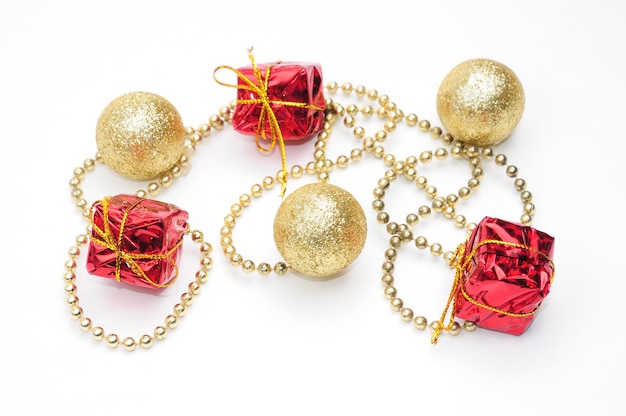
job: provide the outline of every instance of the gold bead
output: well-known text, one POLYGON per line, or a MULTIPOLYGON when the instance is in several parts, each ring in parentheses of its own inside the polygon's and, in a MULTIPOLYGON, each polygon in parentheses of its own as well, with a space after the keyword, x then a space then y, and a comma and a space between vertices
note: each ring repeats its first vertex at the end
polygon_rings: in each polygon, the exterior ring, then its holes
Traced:
POLYGON ((422 330, 426 328, 427 324, 427 321, 425 317, 421 316, 415 316, 417 317, 413 318, 413 323, 416 329, 422 330))
POLYGON ((190 294, 194 296, 200 294, 200 291, 202 287, 198 282, 194 281, 192 282, 191 282, 187 285, 187 289, 188 289, 190 294))
POLYGON ((286 263, 282 262, 278 262, 274 265, 274 269, 273 269, 276 274, 280 276, 285 275, 288 269, 288 265, 286 263))
POLYGON ((399 229, 399 225, 398 224, 394 222, 391 222, 387 224, 386 229, 387 232, 392 235, 398 233, 399 229))
POLYGON ((425 249, 427 246, 428 248, 428 242, 425 236, 417 236, 415 240, 415 244, 418 249, 425 249))
POLYGON ((260 263, 257 269, 260 275, 261 274, 262 276, 266 276, 270 274, 272 270, 272 268, 270 264, 263 262, 265 263, 260 263))
POLYGON ((327 83, 326 88, 330 93, 335 93, 339 87, 337 83, 333 81, 334 82, 331 82, 327 83))
POLYGON ((450 335, 455 336, 459 334, 461 330, 461 325, 457 322, 456 321, 452 323, 451 327, 447 331, 450 335))
POLYGON ((398 235, 401 239, 402 241, 407 242, 412 240, 413 238, 413 234, 411 230, 407 229, 400 231, 398 235))
POLYGON ((76 285, 72 283, 69 283, 65 285, 65 293, 69 295, 75 294, 77 287, 76 289, 76 285))
POLYGON ((167 328, 176 328, 178 324, 178 317, 177 317, 174 315, 168 315, 165 319, 165 324, 167 328))
POLYGON ((250 273, 255 271, 256 270, 256 266, 254 262, 251 260, 244 260, 241 265, 243 271, 247 273, 250 273))
POLYGON ((394 299, 397 293, 397 291, 394 286, 390 285, 387 285, 384 290, 385 297, 388 299, 394 299))
POLYGON ((131 337, 126 337, 122 342, 123 348, 127 351, 134 351, 137 345, 136 341, 131 337))
MULTIPOLYGON (((64 275, 64 280, 66 283, 66 284, 74 282, 76 277, 75 273, 71 271, 67 271, 64 275)), ((76 290, 72 290, 71 293, 72 293, 76 290)), ((67 288, 66 291, 67 293, 67 288)))
POLYGON ((193 242, 199 243, 203 241, 203 234, 202 232, 198 230, 195 230, 191 232, 191 238, 193 242))
POLYGON ((402 309, 403 305, 403 301, 399 298, 396 297, 391 299, 390 303, 392 310, 396 311, 400 311, 402 309))
POLYGON ((277 247, 282 256, 294 271, 315 277, 328 277, 348 267, 358 256, 364 247, 367 230, 367 224, 364 212, 356 199, 348 192, 337 186, 325 183, 312 183, 299 188, 285 198, 278 210, 274 222, 274 239, 277 247))
POLYGON ((75 261, 73 260, 69 260, 65 262, 65 269, 68 271, 72 271, 75 269, 77 265, 75 261))
POLYGON ((466 331, 471 332, 475 330, 476 330, 477 326, 475 322, 470 321, 466 321, 463 323, 463 327, 466 331))
POLYGON ((409 308, 402 308, 400 312, 402 320, 407 322, 412 321, 413 317, 413 311, 409 308))
POLYGON ((151 348, 153 344, 153 338, 150 336, 146 334, 145 334, 140 337, 139 344, 142 348, 147 349, 151 348))
POLYGON ((295 165, 291 168, 291 172, 290 173, 293 178, 299 178, 303 175, 304 171, 304 169, 299 165, 295 165))
POLYGON ((96 327, 92 329, 92 337, 96 340, 102 340, 104 337, 105 333, 102 327, 96 327))
POLYGON ((431 245, 430 250, 431 255, 436 256, 440 256, 442 253, 442 248, 441 244, 437 243, 435 243, 431 245))
POLYGON ((388 286, 393 284, 394 283, 394 279, 393 275, 386 273, 381 277, 381 281, 383 285, 388 286))
POLYGON ((239 198, 239 204, 243 207, 248 207, 250 204, 252 200, 252 197, 248 194, 242 194, 239 198))
POLYGON ((241 265, 242 261, 243 263, 243 258, 240 254, 236 253, 235 253, 231 255, 230 254, 229 260, 232 265, 237 266, 241 265))
POLYGON ((208 273, 204 270, 198 270, 195 275, 196 280, 200 283, 206 283, 208 280, 208 273))
POLYGON ((439 326, 439 321, 433 321, 429 326, 429 327, 432 332, 436 331, 438 326, 439 326))
POLYGON ((186 306, 192 305, 194 299, 192 294, 188 292, 186 292, 182 294, 180 298, 181 299, 181 303, 186 306))
POLYGON ((151 196, 155 196, 159 193, 160 189, 160 185, 159 184, 155 182, 152 182, 148 184, 147 191, 151 196))
POLYGON ((84 317, 79 323, 80 328, 84 331, 88 331, 91 330, 92 324, 92 322, 90 318, 84 317))
POLYGON ((510 135, 520 121, 524 108, 525 95, 521 83, 513 71, 503 64, 487 59, 473 59, 461 63, 452 69, 446 76, 440 86, 437 96, 437 110, 442 123, 449 133, 457 139, 466 143, 482 146, 487 146, 499 143, 510 135))
POLYGON ((175 315, 181 317, 185 316, 187 310, 185 305, 179 303, 174 306, 173 309, 175 315))
POLYGON ((83 309, 79 306, 74 306, 70 311, 71 316, 75 319, 79 319, 82 318, 83 313, 83 309))
POLYGON ((114 99, 103 111, 98 120, 96 130, 96 143, 103 162, 116 172, 128 178, 140 180, 152 179, 165 172, 174 165, 182 153, 184 144, 184 129, 180 115, 171 103, 164 98, 148 92, 132 92, 114 99))
POLYGON ((115 334, 110 334, 106 336, 106 342, 108 346, 112 348, 116 348, 119 344, 119 337, 115 334))
POLYGON ((159 340, 162 340, 166 338, 168 332, 166 327, 161 326, 157 326, 154 331, 154 337, 159 340))
POLYGON ((256 198, 260 197, 262 195, 263 191, 263 187, 259 184, 256 184, 251 187, 251 195, 256 198))
MULTIPOLYGON (((202 268, 202 270, 206 271, 211 269, 213 266, 213 261, 211 257, 207 255, 201 258, 200 264, 202 268)), ((206 280, 205 281, 197 280, 201 283, 204 283, 206 280)))

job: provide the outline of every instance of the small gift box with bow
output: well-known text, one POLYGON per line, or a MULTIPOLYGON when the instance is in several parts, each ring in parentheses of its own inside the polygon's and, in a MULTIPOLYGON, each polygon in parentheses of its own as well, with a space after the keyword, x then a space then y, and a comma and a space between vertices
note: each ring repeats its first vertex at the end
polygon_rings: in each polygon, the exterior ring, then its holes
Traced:
POLYGON ((554 277, 554 265, 552 259, 555 239, 551 236, 528 226, 524 226, 495 218, 486 217, 476 227, 465 244, 463 253, 458 260, 460 273, 455 300, 455 316, 475 323, 481 327, 516 335, 520 335, 527 330, 542 302, 548 294, 554 277))
POLYGON ((153 288, 163 288, 173 283, 178 274, 178 264, 181 254, 183 237, 187 226, 188 213, 173 205, 154 200, 140 198, 133 195, 118 195, 106 198, 93 204, 91 217, 92 229, 87 259, 87 271, 92 274, 139 286, 153 288))
POLYGON ((260 136, 264 138, 276 137, 278 127, 283 140, 294 140, 308 138, 321 130, 324 120, 325 101, 322 80, 321 64, 296 62, 279 62, 268 64, 256 64, 252 61, 254 65, 238 68, 237 102, 232 119, 233 128, 243 134, 260 136))

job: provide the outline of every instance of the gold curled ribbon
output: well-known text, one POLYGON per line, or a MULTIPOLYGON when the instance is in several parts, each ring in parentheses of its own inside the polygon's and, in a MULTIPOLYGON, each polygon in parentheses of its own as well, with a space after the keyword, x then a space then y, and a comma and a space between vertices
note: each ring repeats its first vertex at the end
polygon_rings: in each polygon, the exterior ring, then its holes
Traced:
POLYGON ((522 244, 500 240, 488 239, 478 243, 468 255, 466 255, 466 244, 463 243, 458 246, 449 264, 455 264, 456 272, 448 300, 431 339, 431 344, 436 344, 439 336, 442 330, 450 330, 454 322, 454 318, 456 310, 455 297, 459 290, 466 300, 475 305, 499 314, 514 317, 526 317, 534 314, 540 309, 541 303, 532 311, 525 313, 516 313, 510 312, 481 303, 472 298, 465 290, 464 286, 461 282, 462 277, 469 263, 481 246, 488 244, 497 244, 524 249, 535 253, 544 258, 551 265, 552 271, 550 282, 552 284, 555 273, 554 264, 551 258, 545 254, 531 247, 522 244), (451 305, 452 307, 448 323, 444 328, 444 322, 451 305))
POLYGON ((284 141, 279 124, 271 105, 277 105, 311 109, 320 110, 324 109, 311 104, 269 99, 268 90, 270 76, 272 67, 281 62, 278 61, 268 65, 265 73, 265 77, 262 76, 254 57, 252 47, 247 50, 257 84, 256 84, 239 70, 231 66, 222 65, 214 69, 213 76, 214 80, 219 84, 227 87, 251 91, 259 97, 255 99, 237 99, 236 104, 253 105, 261 104, 261 110, 255 134, 255 143, 260 151, 266 153, 271 152, 274 148, 278 139, 281 152, 282 169, 280 177, 278 178, 281 183, 281 198, 286 192, 287 173, 286 154, 284 141), (244 84, 228 84, 217 79, 216 74, 221 69, 227 69, 233 71, 244 84), (259 136, 267 141, 265 124, 269 122, 270 130, 270 144, 268 148, 263 147, 259 141, 259 136))
POLYGON ((134 273, 147 283, 157 288, 164 288, 174 283, 178 276, 178 266, 171 256, 182 243, 182 239, 164 254, 152 254, 130 253, 121 249, 125 226, 129 214, 131 210, 144 200, 144 198, 139 199, 129 206, 123 213, 119 229, 119 233, 116 238, 111 229, 109 214, 108 214, 111 197, 107 197, 101 201, 104 230, 97 226, 93 220, 93 215, 90 215, 90 221, 93 229, 100 238, 91 237, 91 241, 114 252, 116 256, 116 263, 115 278, 119 283, 121 280, 121 265, 123 261, 129 266, 134 273), (151 280, 136 262, 136 260, 167 260, 175 267, 175 276, 168 284, 160 284, 151 280))

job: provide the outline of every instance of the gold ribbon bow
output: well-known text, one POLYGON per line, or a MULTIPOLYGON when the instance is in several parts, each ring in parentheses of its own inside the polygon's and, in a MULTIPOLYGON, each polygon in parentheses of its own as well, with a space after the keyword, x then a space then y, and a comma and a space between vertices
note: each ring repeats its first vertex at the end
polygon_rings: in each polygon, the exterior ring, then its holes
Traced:
POLYGON ((132 271, 147 283, 157 288, 164 288, 174 283, 178 276, 178 267, 172 256, 172 255, 182 243, 182 239, 164 254, 153 254, 131 253, 125 251, 121 248, 126 222, 130 211, 145 199, 139 199, 129 206, 123 213, 119 229, 119 233, 117 237, 112 233, 108 210, 109 212, 110 196, 101 201, 104 229, 99 228, 92 219, 90 221, 93 229, 100 238, 92 236, 91 241, 116 253, 116 263, 115 278, 119 283, 121 280, 121 268, 122 262, 126 263, 132 271), (138 264, 136 260, 146 260, 160 260, 165 259, 171 263, 175 269, 175 277, 168 284, 160 284, 151 280, 141 268, 138 264))
POLYGON ((282 168, 280 177, 278 178, 281 183, 281 198, 285 194, 287 178, 287 173, 286 154, 284 141, 279 124, 271 105, 277 105, 311 109, 320 110, 324 109, 311 104, 269 99, 268 89, 271 70, 274 65, 280 63, 280 60, 267 66, 264 78, 261 73, 256 63, 252 52, 252 48, 248 48, 248 56, 251 62, 253 72, 257 82, 255 83, 240 71, 233 67, 223 65, 216 68, 213 74, 214 80, 219 84, 223 86, 251 91, 259 97, 254 99, 240 99, 236 100, 237 104, 260 105, 262 106, 255 135, 255 143, 260 151, 266 153, 271 152, 274 148, 278 139, 281 152, 282 168), (217 79, 216 74, 220 69, 228 69, 234 72, 244 83, 239 85, 225 83, 217 79), (258 138, 261 137, 267 141, 265 124, 269 122, 270 130, 270 145, 266 148, 261 145, 258 138))
POLYGON ((517 243, 510 242, 499 240, 488 240, 480 241, 467 256, 465 245, 467 244, 463 243, 458 246, 450 263, 455 265, 456 272, 448 300, 431 339, 431 344, 436 344, 439 336, 442 330, 450 330, 454 322, 454 318, 456 310, 455 299, 459 290, 466 300, 475 305, 499 314, 514 317, 526 317, 534 314, 540 309, 541 303, 532 311, 525 313, 516 313, 510 312, 481 303, 472 298, 465 290, 464 286, 461 282, 462 277, 467 268, 469 263, 475 255, 477 251, 482 245, 491 244, 496 244, 524 249, 535 253, 542 257, 551 264, 552 271, 550 283, 553 283, 555 271, 553 262, 550 257, 539 251, 531 247, 517 243), (448 324, 444 327, 444 322, 451 305, 452 307, 448 324))

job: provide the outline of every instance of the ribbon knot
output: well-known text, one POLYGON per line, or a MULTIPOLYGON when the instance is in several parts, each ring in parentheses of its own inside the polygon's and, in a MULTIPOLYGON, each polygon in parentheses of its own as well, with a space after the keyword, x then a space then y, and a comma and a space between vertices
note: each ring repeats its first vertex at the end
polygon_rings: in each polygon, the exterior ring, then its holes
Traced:
POLYGON ((271 105, 275 105, 322 110, 324 109, 311 104, 270 99, 268 92, 269 81, 273 66, 280 63, 280 60, 268 65, 263 78, 260 70, 257 65, 251 48, 248 48, 248 53, 256 83, 254 82, 239 70, 231 66, 222 65, 217 67, 214 71, 213 76, 215 81, 219 84, 227 87, 251 91, 259 98, 247 99, 237 99, 235 103, 246 105, 261 105, 261 110, 255 134, 255 142, 258 148, 261 152, 268 153, 274 149, 277 140, 279 143, 281 154, 282 169, 278 179, 281 183, 281 197, 283 197, 286 190, 287 175, 286 153, 284 140, 279 123, 271 105), (216 74, 220 69, 227 69, 235 73, 240 80, 242 80, 243 84, 231 84, 223 82, 217 79, 216 74), (270 141, 269 147, 264 147, 259 143, 259 138, 270 141), (266 132, 266 126, 269 126, 270 136, 268 139, 266 132))
POLYGON ((103 228, 98 227, 93 220, 93 215, 90 215, 92 228, 99 238, 92 235, 91 241, 114 252, 116 257, 115 276, 116 281, 121 282, 121 267, 124 262, 131 270, 145 282, 157 288, 163 288, 169 286, 175 282, 178 276, 178 267, 172 255, 182 243, 182 239, 169 250, 165 253, 161 254, 130 253, 122 248, 122 243, 124 235, 124 231, 129 214, 131 210, 144 200, 143 198, 136 201, 124 210, 120 223, 118 236, 115 236, 111 228, 111 222, 109 214, 110 197, 106 197, 104 200, 100 201, 102 206, 103 228), (166 260, 172 264, 175 270, 175 275, 173 279, 166 284, 162 284, 152 281, 141 268, 136 260, 166 260))

